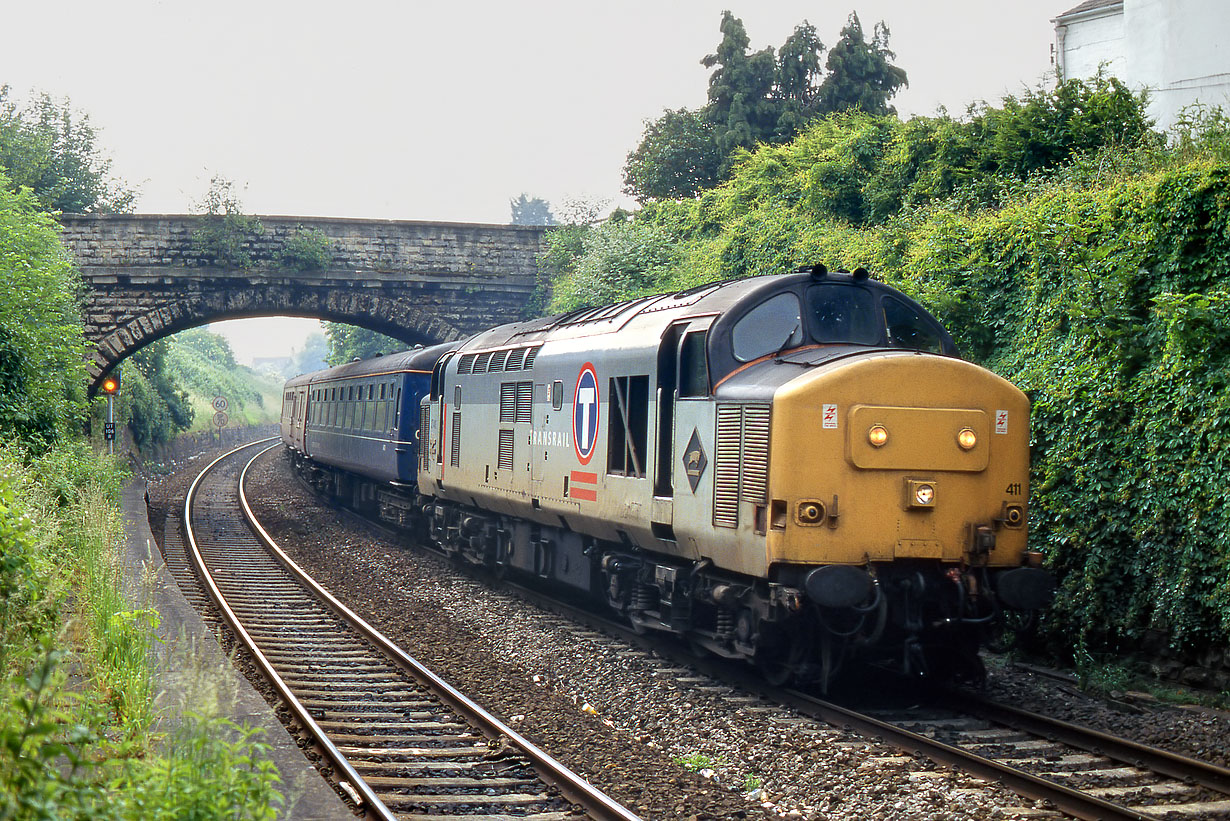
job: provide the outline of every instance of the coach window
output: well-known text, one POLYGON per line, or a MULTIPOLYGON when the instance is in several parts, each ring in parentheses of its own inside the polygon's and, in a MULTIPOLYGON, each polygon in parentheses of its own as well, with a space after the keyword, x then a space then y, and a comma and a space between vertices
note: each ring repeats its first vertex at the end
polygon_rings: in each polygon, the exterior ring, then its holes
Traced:
POLYGON ((919 312, 897 299, 886 296, 883 300, 883 304, 889 344, 896 347, 940 353, 944 352, 940 334, 919 312))
POLYGON ((803 332, 799 300, 795 294, 787 292, 778 294, 762 302, 737 321, 731 332, 734 357, 740 361, 748 362, 783 349, 800 345, 803 339, 803 332))
MULTIPOLYGON (((388 403, 383 398, 376 404, 376 409, 375 428, 377 432, 383 432, 387 431, 388 425, 388 403)), ((382 385, 382 394, 385 386, 382 385)))

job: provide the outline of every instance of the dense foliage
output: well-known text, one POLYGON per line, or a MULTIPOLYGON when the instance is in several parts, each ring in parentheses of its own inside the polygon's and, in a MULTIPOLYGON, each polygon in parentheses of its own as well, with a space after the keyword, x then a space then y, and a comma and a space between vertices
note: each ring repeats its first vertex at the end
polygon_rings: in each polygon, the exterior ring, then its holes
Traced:
POLYGON ((1164 147, 1142 118, 1142 104, 1115 81, 1103 79, 1030 94, 961 122, 944 118, 903 123, 859 114, 824 120, 790 145, 763 147, 744 161, 730 181, 697 199, 646 206, 632 222, 597 227, 585 235, 560 234, 548 256, 559 271, 552 308, 563 310, 588 302, 597 281, 610 299, 734 276, 783 272, 813 261, 849 269, 861 265, 925 303, 952 331, 966 355, 1010 378, 1033 398, 1032 542, 1060 575, 1062 590, 1049 618, 1052 637, 1079 661, 1133 648, 1148 630, 1162 631, 1176 647, 1197 651, 1222 646, 1230 624, 1230 398, 1230 131, 1217 111, 1164 147))
POLYGON ((44 93, 22 108, 11 99, 9 86, 0 86, 0 168, 7 176, 3 186, 13 192, 28 187, 44 209, 72 213, 130 211, 136 194, 110 175, 110 160, 104 158, 96 145, 96 135, 88 116, 73 111, 67 100, 60 104, 44 93))
POLYGON ((409 346, 405 343, 368 329, 343 323, 327 322, 323 323, 329 344, 328 365, 335 366, 357 359, 367 359, 377 355, 406 350, 409 346))
POLYGON ((333 258, 330 239, 318 228, 305 228, 300 224, 294 232, 287 237, 282 248, 276 253, 276 261, 280 267, 299 272, 323 271, 329 268, 333 258))
POLYGON ((126 476, 115 460, 97 456, 79 434, 85 415, 86 353, 78 311, 80 281, 60 247, 53 220, 30 188, 14 193, 6 176, 0 176, 0 343, 0 819, 157 819, 218 817, 263 819, 275 817, 280 798, 266 747, 231 722, 207 715, 167 716, 177 729, 164 737, 158 733, 153 674, 156 611, 133 605, 119 588, 123 523, 117 496, 126 476))
POLYGON ((762 143, 777 144, 791 139, 819 116, 854 109, 878 115, 893 112, 887 102, 906 81, 906 72, 888 61, 895 58, 888 46, 889 32, 884 23, 878 23, 871 43, 867 43, 857 15, 853 13, 824 65, 820 64, 825 48, 813 26, 804 20, 776 52, 771 46, 749 54, 750 40, 742 21, 726 10, 720 24, 722 38, 715 52, 702 58, 702 64, 711 70, 707 104, 699 110, 666 111, 659 119, 647 123, 640 144, 628 156, 624 171, 624 190, 641 202, 693 196, 727 177, 744 152, 762 143))
POLYGON ((0 171, 0 279, 5 285, 0 291, 0 439, 20 438, 41 449, 69 433, 83 417, 85 402, 83 383, 85 346, 78 308, 80 281, 60 245, 56 225, 29 189, 13 194, 7 177, 0 171))
POLYGON ((200 226, 192 231, 191 240, 192 253, 204 264, 243 269, 253 267, 252 242, 264 233, 264 228, 259 219, 244 213, 233 182, 216 174, 211 181, 204 198, 194 205, 200 216, 200 226))

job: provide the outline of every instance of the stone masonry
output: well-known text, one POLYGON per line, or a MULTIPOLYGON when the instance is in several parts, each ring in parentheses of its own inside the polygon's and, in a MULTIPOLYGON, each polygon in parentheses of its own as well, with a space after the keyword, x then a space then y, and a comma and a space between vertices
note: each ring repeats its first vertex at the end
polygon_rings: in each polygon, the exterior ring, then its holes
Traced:
POLYGON ((539 257, 546 247, 543 227, 262 216, 263 233, 245 245, 254 263, 246 271, 215 266, 193 254, 192 234, 204 217, 177 215, 62 215, 62 242, 82 273, 86 288, 84 312, 86 337, 96 346, 89 367, 93 395, 105 374, 129 354, 158 338, 208 322, 244 317, 281 315, 312 317, 366 327, 410 344, 448 341, 499 324, 520 319, 537 281, 539 257), (298 229, 318 229, 329 239, 332 261, 327 270, 301 273, 278 266, 277 255, 298 229))

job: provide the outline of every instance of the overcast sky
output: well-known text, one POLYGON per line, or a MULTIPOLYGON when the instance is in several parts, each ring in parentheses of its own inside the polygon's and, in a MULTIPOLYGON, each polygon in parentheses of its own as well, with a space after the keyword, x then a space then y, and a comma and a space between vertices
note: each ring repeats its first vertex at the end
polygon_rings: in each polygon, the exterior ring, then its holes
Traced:
POLYGON ((46 2, 0 1, 5 28, 0 54, 0 79, 19 98, 36 89, 64 99, 89 114, 117 176, 139 189, 139 213, 186 213, 202 198, 213 173, 234 180, 249 213, 503 223, 509 221, 509 200, 523 192, 557 203, 570 196, 621 202, 621 167, 648 120, 669 108, 698 107, 705 102, 708 72, 698 61, 717 46, 723 8, 743 19, 754 49, 779 46, 801 21, 812 22, 826 46, 835 43, 848 14, 855 8, 868 35, 881 19, 891 28, 891 45, 911 84, 893 100, 901 115, 932 114, 941 105, 958 114, 973 100, 992 100, 1038 83, 1050 68, 1051 18, 1075 3, 880 0, 810 3, 793 0, 663 0, 622 2, 354 1, 317 2, 109 0, 46 2))

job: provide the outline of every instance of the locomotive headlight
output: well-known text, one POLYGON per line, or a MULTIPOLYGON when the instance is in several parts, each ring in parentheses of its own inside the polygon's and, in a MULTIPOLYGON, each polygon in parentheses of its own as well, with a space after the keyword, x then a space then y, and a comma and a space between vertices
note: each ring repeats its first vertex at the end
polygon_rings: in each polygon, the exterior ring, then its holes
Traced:
POLYGON ((964 428, 957 434, 957 441, 960 448, 967 451, 975 447, 977 443, 977 437, 974 431, 969 428, 964 428))
POLYGON ((874 447, 879 448, 886 444, 888 440, 888 433, 886 428, 882 425, 872 425, 868 432, 868 441, 874 447))
POLYGON ((918 484, 914 489, 915 502, 921 506, 928 506, 934 501, 934 488, 931 484, 918 484))

